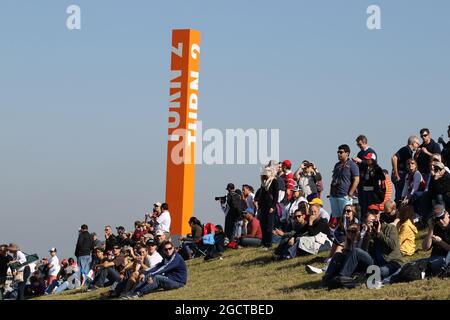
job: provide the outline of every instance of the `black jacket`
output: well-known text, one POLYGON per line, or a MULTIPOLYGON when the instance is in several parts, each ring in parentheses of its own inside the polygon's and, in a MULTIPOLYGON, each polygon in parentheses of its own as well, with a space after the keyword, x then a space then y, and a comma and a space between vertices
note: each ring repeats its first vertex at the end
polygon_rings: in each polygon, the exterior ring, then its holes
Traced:
POLYGON ((330 239, 331 235, 330 228, 329 228, 327 220, 323 218, 320 218, 314 222, 312 226, 308 226, 306 234, 303 235, 306 236, 316 236, 320 233, 326 234, 330 239))
POLYGON ((84 231, 79 233, 78 240, 76 246, 75 255, 76 257, 87 256, 91 255, 91 251, 92 251, 94 246, 94 242, 91 235, 88 231, 84 231))

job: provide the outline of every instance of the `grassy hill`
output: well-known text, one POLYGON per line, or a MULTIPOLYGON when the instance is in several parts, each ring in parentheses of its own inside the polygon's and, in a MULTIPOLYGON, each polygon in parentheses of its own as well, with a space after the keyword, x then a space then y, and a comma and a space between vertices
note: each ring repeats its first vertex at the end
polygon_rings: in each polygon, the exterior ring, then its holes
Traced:
MULTIPOLYGON (((260 249, 244 249, 240 250, 230 250, 225 253, 224 259, 205 263, 202 259, 188 262, 189 274, 189 281, 187 286, 179 290, 164 292, 159 292, 145 296, 143 299, 152 300, 219 300, 223 299, 238 300, 323 300, 328 299, 339 300, 343 299, 374 300, 424 300, 431 299, 450 300, 450 279, 435 279, 419 281, 411 283, 386 286, 378 290, 369 290, 365 286, 352 290, 341 290, 329 291, 320 287, 321 275, 308 275, 305 270, 305 264, 312 264, 320 268, 323 264, 320 260, 327 255, 323 254, 318 257, 301 257, 291 260, 280 262, 272 262, 271 253, 260 249)), ((38 299, 57 300, 91 300, 102 299, 101 294, 105 293, 108 289, 102 289, 92 292, 84 292, 76 290, 59 295, 46 296, 38 299)), ((419 252, 414 258, 428 257, 428 253, 419 252)), ((420 243, 424 236, 424 232, 416 242, 420 243)))

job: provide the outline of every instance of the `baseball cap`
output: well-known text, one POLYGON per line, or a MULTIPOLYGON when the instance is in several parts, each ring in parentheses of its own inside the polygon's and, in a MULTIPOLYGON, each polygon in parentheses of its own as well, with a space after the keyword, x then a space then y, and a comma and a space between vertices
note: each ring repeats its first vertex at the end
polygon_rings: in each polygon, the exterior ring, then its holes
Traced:
POLYGON ((435 218, 439 218, 443 216, 444 216, 445 212, 445 207, 442 205, 435 205, 433 209, 433 213, 435 218))
POLYGON ((369 160, 376 160, 376 155, 373 153, 368 153, 365 157, 364 155, 364 159, 369 160))
POLYGON ((156 236, 160 236, 164 235, 164 232, 161 230, 157 230, 155 234, 156 236))
POLYGON ((323 201, 319 198, 315 198, 308 204, 313 205, 319 205, 323 207, 323 201))
POLYGON ((228 183, 227 188, 226 186, 226 190, 230 191, 228 190, 234 190, 235 189, 235 185, 232 183, 228 183))
POLYGON ((380 209, 379 205, 375 204, 373 204, 368 207, 368 211, 375 211, 379 212, 380 210, 380 209))
POLYGON ((445 165, 441 162, 437 162, 433 163, 433 166, 437 167, 441 170, 445 169, 445 165))
POLYGON ((53 247, 49 249, 49 252, 57 252, 57 249, 54 247, 53 247))
POLYGON ((282 163, 282 165, 289 169, 290 168, 292 167, 292 164, 290 160, 284 160, 282 163))
POLYGON ((297 185, 296 185, 293 190, 293 192, 297 192, 301 191, 301 188, 297 185))
POLYGON ((80 230, 88 230, 88 226, 86 224, 82 224, 84 225, 81 225, 80 230))
POLYGON ((156 202, 154 205, 154 207, 160 207, 163 205, 159 202, 156 202))
POLYGON ((125 228, 122 226, 120 226, 115 228, 117 229, 115 230, 120 231, 125 231, 125 228))
POLYGON ((146 242, 146 246, 157 246, 157 243, 153 240, 155 239, 151 239, 146 242))
POLYGON ((253 208, 248 208, 244 211, 247 213, 251 213, 250 214, 254 215, 254 211, 253 208))

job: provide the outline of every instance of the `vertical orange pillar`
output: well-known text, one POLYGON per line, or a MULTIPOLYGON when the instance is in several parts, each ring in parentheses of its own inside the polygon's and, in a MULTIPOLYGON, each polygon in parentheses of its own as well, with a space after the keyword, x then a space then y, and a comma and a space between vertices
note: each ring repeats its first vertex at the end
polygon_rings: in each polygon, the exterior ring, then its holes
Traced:
POLYGON ((194 204, 195 176, 195 154, 197 123, 198 91, 200 48, 200 31, 188 29, 186 30, 173 30, 172 35, 171 70, 169 118, 167 166, 166 179, 166 199, 172 216, 171 235, 185 235, 191 232, 187 221, 193 216, 194 204))

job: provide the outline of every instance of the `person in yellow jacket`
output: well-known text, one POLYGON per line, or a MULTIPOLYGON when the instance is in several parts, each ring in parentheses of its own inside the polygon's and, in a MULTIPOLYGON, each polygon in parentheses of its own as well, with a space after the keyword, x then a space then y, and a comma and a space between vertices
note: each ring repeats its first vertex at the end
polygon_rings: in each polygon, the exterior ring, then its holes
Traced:
POLYGON ((414 216, 414 210, 413 206, 402 206, 399 211, 399 216, 396 221, 399 235, 400 247, 401 253, 405 256, 411 256, 415 254, 416 250, 416 238, 418 231, 416 227, 413 222, 414 216))

